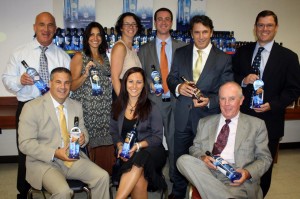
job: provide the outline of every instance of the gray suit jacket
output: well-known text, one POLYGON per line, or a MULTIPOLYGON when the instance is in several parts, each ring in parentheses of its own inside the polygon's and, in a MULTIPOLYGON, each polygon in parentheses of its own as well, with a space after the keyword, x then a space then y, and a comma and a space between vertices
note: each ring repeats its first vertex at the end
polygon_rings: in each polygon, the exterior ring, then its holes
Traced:
MULTIPOLYGON (((236 139, 234 149, 234 153, 235 163, 234 167, 238 168, 242 168, 248 170, 252 177, 252 181, 248 180, 244 183, 248 191, 249 198, 260 198, 257 194, 262 194, 259 185, 260 180, 261 176, 265 173, 271 164, 272 158, 268 148, 268 135, 266 127, 264 121, 255 117, 254 117, 241 113, 240 112, 236 134, 236 139)), ((191 155, 198 158, 204 155, 206 151, 212 151, 214 144, 217 132, 219 122, 220 118, 220 114, 217 115, 209 116, 200 120, 197 129, 197 134, 189 151, 191 155)))
MULTIPOLYGON (((140 51, 139 49, 138 55, 145 73, 147 80, 149 86, 152 81, 151 76, 152 71, 151 66, 154 65, 155 66, 157 71, 161 74, 160 65, 159 59, 157 55, 156 44, 156 39, 152 41, 147 43, 141 46, 140 51)), ((173 56, 176 49, 181 47, 187 45, 186 43, 173 39, 172 40, 172 59, 173 61, 173 56)), ((156 103, 159 107, 161 107, 162 99, 161 101, 161 96, 156 96, 156 94, 153 94, 149 92, 149 99, 156 103)), ((172 105, 175 105, 175 99, 171 94, 171 100, 174 104, 172 105)))
MULTIPOLYGON (((34 187, 40 189, 42 186, 42 178, 45 172, 55 164, 51 161, 57 148, 62 146, 62 142, 59 122, 49 91, 48 93, 25 104, 20 116, 19 129, 19 145, 20 149, 26 156, 26 180, 34 187)), ((68 114, 67 122, 68 126, 68 131, 70 131, 74 124, 74 117, 79 116, 79 127, 85 136, 85 144, 87 144, 89 140, 88 133, 84 125, 83 114, 81 104, 69 98, 65 101, 68 114)), ((55 161, 59 164, 63 165, 63 161, 56 159, 55 161)), ((80 158, 87 158, 81 151, 80 158)))
MULTIPOLYGON (((224 83, 228 81, 233 81, 233 76, 231 60, 231 56, 226 54, 215 47, 212 47, 205 65, 201 74, 197 82, 196 83, 196 87, 200 89, 205 96, 209 97, 210 101, 209 107, 199 108, 194 108, 192 98, 181 95, 179 95, 176 103, 175 114, 175 128, 180 131, 184 131, 187 124, 190 111, 192 111, 192 116, 193 120, 192 123, 194 132, 196 132, 196 129, 199 119, 209 115, 219 113, 218 91, 220 86, 224 83)), ((170 90, 173 95, 176 96, 175 90, 178 84, 183 83, 180 76, 184 76, 189 80, 193 79, 193 43, 178 49, 175 52, 171 70, 167 79, 167 82, 170 90)))

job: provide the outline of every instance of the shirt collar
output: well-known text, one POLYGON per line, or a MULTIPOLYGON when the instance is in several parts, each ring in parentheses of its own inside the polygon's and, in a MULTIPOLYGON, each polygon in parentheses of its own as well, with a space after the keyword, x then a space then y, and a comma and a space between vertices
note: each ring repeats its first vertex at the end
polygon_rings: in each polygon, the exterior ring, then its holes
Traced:
MULTIPOLYGON (((59 105, 62 105, 56 101, 52 96, 50 92, 48 93, 50 94, 54 107, 57 109, 59 105)), ((64 107, 65 109, 67 106, 66 101, 62 104, 64 107)))
MULTIPOLYGON (((265 48, 263 49, 267 51, 270 52, 275 41, 273 39, 272 41, 268 43, 263 46, 265 48)), ((257 41, 256 44, 255 50, 257 51, 259 47, 261 47, 257 41)))
MULTIPOLYGON (((156 45, 159 46, 162 44, 160 43, 164 40, 159 39, 161 38, 156 37, 156 45)), ((171 42, 171 37, 169 37, 165 40, 166 44, 170 44, 171 42)))
MULTIPOLYGON (((240 110, 237 115, 229 120, 231 120, 231 122, 235 122, 234 123, 238 120, 240 114, 240 110)), ((224 124, 226 119, 223 115, 224 114, 221 114, 221 116, 220 120, 224 121, 224 124)))
MULTIPOLYGON (((38 39, 34 38, 33 43, 33 45, 35 49, 39 49, 40 46, 43 46, 36 40, 38 39)), ((54 44, 52 43, 46 47, 48 47, 48 49, 49 49, 53 48, 54 44)))
MULTIPOLYGON (((203 52, 203 53, 208 55, 209 54, 212 47, 212 45, 210 42, 207 47, 203 49, 200 50, 203 52)), ((193 52, 195 53, 199 53, 197 51, 201 49, 198 49, 195 45, 194 43, 193 48, 193 52)))

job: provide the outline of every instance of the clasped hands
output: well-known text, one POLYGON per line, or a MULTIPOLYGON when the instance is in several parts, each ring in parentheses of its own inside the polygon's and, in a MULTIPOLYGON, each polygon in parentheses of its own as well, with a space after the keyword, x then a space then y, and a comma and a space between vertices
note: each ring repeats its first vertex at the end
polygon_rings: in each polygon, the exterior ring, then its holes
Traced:
MULTIPOLYGON (((178 87, 178 91, 180 95, 183 95, 188 97, 192 97, 194 96, 194 92, 196 88, 192 86, 185 82, 183 83, 181 83, 178 87)), ((200 97, 200 103, 197 99, 193 99, 194 107, 206 107, 209 103, 209 98, 205 97, 200 97)))
MULTIPOLYGON (((236 169, 237 172, 241 173, 242 177, 238 180, 235 180, 231 183, 229 184, 232 186, 239 186, 245 182, 247 180, 251 178, 251 176, 248 170, 239 168, 236 169)), ((212 163, 216 160, 215 159, 209 156, 203 155, 205 156, 201 156, 201 159, 209 169, 217 170, 217 166, 216 166, 212 163)))
MULTIPOLYGON (((61 160, 66 161, 75 161, 78 159, 73 159, 69 158, 67 154, 68 154, 69 148, 69 143, 68 145, 62 148, 59 148, 55 150, 55 152, 54 157, 61 160)), ((82 134, 81 132, 80 137, 78 141, 81 147, 85 142, 85 137, 83 133, 82 134)))

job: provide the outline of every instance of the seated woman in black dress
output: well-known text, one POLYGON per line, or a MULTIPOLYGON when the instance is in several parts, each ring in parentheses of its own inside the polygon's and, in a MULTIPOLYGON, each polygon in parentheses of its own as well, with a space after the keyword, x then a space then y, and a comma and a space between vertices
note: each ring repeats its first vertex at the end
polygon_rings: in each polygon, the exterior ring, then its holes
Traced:
POLYGON ((136 67, 132 67, 126 72, 121 83, 121 88, 119 96, 112 106, 112 117, 110 125, 110 131, 115 145, 118 150, 118 156, 122 161, 122 165, 120 173, 121 176, 118 190, 116 195, 116 199, 126 199, 130 194, 132 199, 144 199, 148 198, 147 187, 150 185, 155 188, 160 189, 165 189, 167 185, 161 175, 161 171, 166 161, 165 149, 162 144, 163 134, 163 125, 161 116, 159 110, 155 105, 151 103, 147 96, 148 94, 148 87, 143 69, 136 67), (125 138, 127 133, 133 129, 134 125, 136 125, 137 140, 130 150, 130 158, 128 159, 121 157, 120 156, 125 138))

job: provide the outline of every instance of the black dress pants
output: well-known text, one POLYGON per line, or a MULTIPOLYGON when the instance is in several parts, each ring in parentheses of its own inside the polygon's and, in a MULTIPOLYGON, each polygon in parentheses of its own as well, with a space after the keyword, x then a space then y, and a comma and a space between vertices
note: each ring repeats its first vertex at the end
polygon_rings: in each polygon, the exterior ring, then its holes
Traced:
POLYGON ((18 153, 18 162, 17 181, 17 188, 20 194, 18 194, 17 198, 20 199, 26 199, 27 197, 27 193, 31 186, 30 185, 25 179, 26 173, 26 168, 25 164, 26 160, 26 155, 22 153, 19 149, 18 137, 18 129, 19 117, 21 113, 23 107, 26 102, 28 102, 29 101, 24 102, 20 102, 19 100, 16 114, 16 138, 18 153))

